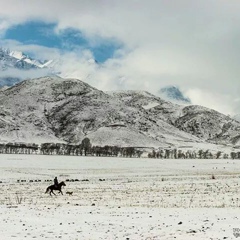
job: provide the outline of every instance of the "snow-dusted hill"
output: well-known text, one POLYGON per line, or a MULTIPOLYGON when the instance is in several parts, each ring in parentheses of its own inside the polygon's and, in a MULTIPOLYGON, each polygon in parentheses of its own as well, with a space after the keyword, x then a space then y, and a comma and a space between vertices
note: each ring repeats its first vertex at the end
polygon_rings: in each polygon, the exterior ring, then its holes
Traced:
POLYGON ((182 130, 192 134, 203 139, 207 140, 211 142, 239 145, 240 141, 240 126, 239 122, 229 117, 214 110, 210 109, 200 106, 195 106, 194 105, 183 108, 181 116, 175 121, 174 125, 178 128, 182 130))
MULTIPOLYGON (((180 147, 209 148, 210 144, 205 141, 211 141, 219 143, 238 144, 238 130, 240 124, 226 116, 212 110, 196 106, 186 107, 167 102, 147 92, 130 91, 105 93, 77 79, 65 79, 58 77, 46 77, 24 81, 12 87, 6 88, 2 88, 0 92, 0 142, 12 141, 21 142, 67 142, 76 144, 82 141, 83 138, 88 137, 94 145, 112 145, 146 147, 180 147), (198 134, 199 131, 204 134, 198 134), (207 135, 211 132, 211 136, 207 135)), ((215 147, 211 144, 211 148, 215 147)))
POLYGON ((150 118, 155 120, 160 119, 168 123, 181 130, 206 141, 219 144, 229 144, 240 145, 240 123, 230 117, 208 108, 196 105, 186 106, 174 104, 170 102, 165 101, 151 94, 145 92, 129 91, 121 92, 111 92, 110 94, 116 97, 125 102, 126 105, 133 106, 139 109, 139 112, 142 107, 149 117, 150 118))

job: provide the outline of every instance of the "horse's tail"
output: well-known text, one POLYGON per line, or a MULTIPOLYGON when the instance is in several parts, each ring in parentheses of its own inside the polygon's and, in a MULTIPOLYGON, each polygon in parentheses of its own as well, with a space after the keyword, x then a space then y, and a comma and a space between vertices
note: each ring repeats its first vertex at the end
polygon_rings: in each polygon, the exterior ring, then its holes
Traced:
POLYGON ((46 190, 45 194, 49 192, 48 191, 50 190, 50 188, 49 186, 46 190))

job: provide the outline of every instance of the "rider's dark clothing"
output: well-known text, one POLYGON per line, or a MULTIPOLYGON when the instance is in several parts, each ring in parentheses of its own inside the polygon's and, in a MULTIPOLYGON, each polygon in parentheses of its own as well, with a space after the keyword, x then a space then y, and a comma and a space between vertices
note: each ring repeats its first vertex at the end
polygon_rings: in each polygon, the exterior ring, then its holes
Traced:
POLYGON ((56 176, 54 179, 54 183, 55 187, 58 187, 58 181, 56 176))

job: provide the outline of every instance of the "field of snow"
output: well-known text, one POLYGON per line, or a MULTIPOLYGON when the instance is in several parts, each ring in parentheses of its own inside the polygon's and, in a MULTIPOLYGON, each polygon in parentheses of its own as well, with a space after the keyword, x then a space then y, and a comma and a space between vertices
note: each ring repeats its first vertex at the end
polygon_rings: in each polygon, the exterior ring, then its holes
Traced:
POLYGON ((12 239, 79 239, 83 240, 108 239, 154 240, 163 239, 236 239, 240 225, 240 161, 219 159, 209 160, 181 160, 137 159, 77 157, 29 155, 0 155, 0 227, 1 239, 5 240, 12 239), (64 195, 51 196, 45 193, 46 188, 51 185, 55 176, 61 181, 65 181, 66 185, 63 190, 64 195), (72 195, 65 194, 72 191, 72 195))

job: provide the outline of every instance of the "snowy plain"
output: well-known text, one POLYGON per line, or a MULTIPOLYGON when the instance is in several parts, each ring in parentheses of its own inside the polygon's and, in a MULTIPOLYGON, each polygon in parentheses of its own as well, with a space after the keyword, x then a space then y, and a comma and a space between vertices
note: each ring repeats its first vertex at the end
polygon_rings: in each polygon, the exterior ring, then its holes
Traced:
POLYGON ((240 161, 225 159, 207 159, 181 160, 134 158, 130 159, 124 158, 77 157, 30 155, 0 155, 0 223, 0 239, 6 240, 11 239, 68 239, 72 240, 119 239, 132 239, 136 240, 147 239, 234 239, 240 226, 240 161), (64 195, 51 196, 45 193, 46 188, 51 185, 55 176, 61 181, 65 181, 66 185, 63 190, 64 195), (65 194, 72 191, 72 195, 65 194))

